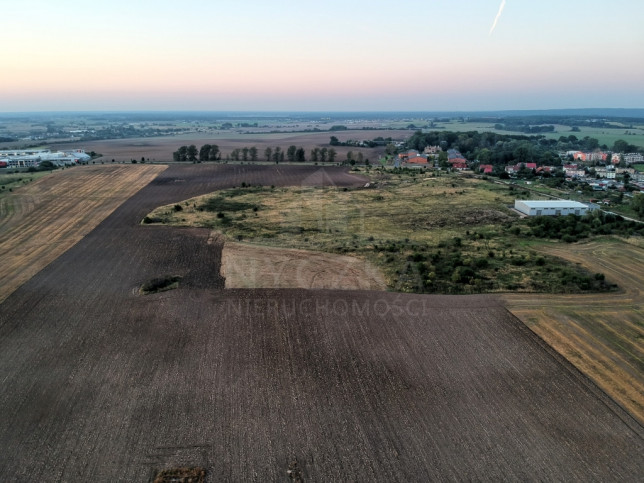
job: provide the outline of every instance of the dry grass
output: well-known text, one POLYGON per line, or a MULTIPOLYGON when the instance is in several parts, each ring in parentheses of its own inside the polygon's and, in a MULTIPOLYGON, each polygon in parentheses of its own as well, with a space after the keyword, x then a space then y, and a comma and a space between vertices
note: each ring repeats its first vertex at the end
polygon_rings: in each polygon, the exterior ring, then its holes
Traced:
POLYGON ((538 250, 583 266, 591 271, 604 273, 609 281, 617 284, 623 290, 619 293, 584 295, 506 295, 505 299, 509 309, 541 337, 582 371, 593 379, 601 388, 644 423, 644 297, 641 290, 644 285, 644 250, 640 247, 614 239, 605 239, 588 243, 571 245, 553 244, 541 245, 538 250))
POLYGON ((21 285, 87 234, 129 197, 152 180, 166 166, 136 165, 121 166, 90 166, 64 170, 42 178, 4 195, 0 201, 0 255, 2 262, 0 266, 0 303, 21 285))
POLYGON ((226 288, 292 288, 358 290, 386 290, 386 285, 384 279, 377 269, 366 261, 353 257, 301 250, 267 247, 231 242, 226 242, 222 256, 222 274, 226 279, 226 288))

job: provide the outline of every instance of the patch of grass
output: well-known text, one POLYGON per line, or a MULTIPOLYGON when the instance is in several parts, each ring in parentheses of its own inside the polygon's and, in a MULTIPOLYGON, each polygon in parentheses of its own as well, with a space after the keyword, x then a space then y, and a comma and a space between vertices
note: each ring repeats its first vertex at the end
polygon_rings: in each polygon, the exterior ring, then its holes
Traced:
POLYGON ((139 292, 143 295, 147 295, 161 292, 178 288, 180 279, 183 277, 177 276, 162 276, 164 277, 155 278, 145 282, 141 286, 139 292))

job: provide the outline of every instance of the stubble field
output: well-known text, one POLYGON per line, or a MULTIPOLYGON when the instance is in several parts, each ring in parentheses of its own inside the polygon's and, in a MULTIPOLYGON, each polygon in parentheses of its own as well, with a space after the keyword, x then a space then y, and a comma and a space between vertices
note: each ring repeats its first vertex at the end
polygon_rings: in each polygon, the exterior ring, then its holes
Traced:
POLYGON ((164 166, 140 166, 87 166, 55 172, 0 197, 0 252, 3 261, 0 267, 0 303, 18 287, 80 240, 121 204, 153 179, 160 172, 164 170, 164 166))
POLYGON ((7 481, 146 481, 163 469, 180 466, 206 467, 208 481, 284 480, 423 481, 441 479, 476 480, 636 480, 644 471, 643 427, 506 310, 498 298, 486 296, 426 296, 364 291, 241 289, 225 290, 220 271, 222 246, 207 229, 139 225, 142 218, 155 207, 247 182, 252 184, 353 186, 365 182, 338 168, 318 172, 317 167, 171 166, 117 209, 85 237, 23 285, 0 305, 0 369, 3 376, 0 394, 0 472, 7 481), (138 295, 138 287, 147 280, 164 275, 182 276, 178 289, 146 296, 138 295))
POLYGON ((528 325, 531 329, 570 361, 644 423, 644 297, 641 290, 644 285, 644 248, 615 239, 604 239, 599 241, 577 244, 545 244, 535 248, 541 251, 581 265, 592 271, 605 273, 610 282, 618 284, 621 289, 620 293, 583 295, 533 295, 509 294, 504 296, 508 309, 528 325))

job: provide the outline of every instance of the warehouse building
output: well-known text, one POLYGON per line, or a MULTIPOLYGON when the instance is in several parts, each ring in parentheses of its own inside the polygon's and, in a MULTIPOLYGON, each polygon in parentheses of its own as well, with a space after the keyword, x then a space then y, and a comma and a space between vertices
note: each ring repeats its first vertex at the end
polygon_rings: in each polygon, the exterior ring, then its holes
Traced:
POLYGON ((515 208, 516 210, 529 216, 562 216, 570 214, 579 215, 584 215, 595 208, 579 202, 567 200, 515 200, 515 208))

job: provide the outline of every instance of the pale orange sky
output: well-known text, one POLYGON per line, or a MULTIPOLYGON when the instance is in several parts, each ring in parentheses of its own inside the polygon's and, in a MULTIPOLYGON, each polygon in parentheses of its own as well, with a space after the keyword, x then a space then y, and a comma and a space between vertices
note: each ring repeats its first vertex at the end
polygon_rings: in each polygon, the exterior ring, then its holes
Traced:
POLYGON ((339 110, 523 109, 569 107, 644 107, 644 65, 637 59, 644 58, 643 3, 632 1, 523 2, 508 0, 493 33, 489 32, 501 2, 494 0, 421 1, 404 0, 397 3, 357 1, 219 1, 209 5, 193 0, 181 2, 154 1, 94 3, 71 0, 48 1, 12 0, 3 7, 3 25, 0 31, 4 67, 0 80, 0 111, 154 109, 252 110, 256 109, 339 110))

